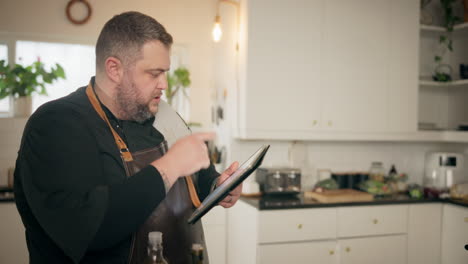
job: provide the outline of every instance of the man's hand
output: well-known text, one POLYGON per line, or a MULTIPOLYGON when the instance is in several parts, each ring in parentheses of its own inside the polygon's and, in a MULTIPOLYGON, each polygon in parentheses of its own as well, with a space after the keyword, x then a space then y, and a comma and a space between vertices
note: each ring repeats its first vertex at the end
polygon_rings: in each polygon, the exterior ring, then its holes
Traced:
POLYGON ((215 139, 215 133, 196 133, 182 138, 175 142, 164 156, 157 160, 151 163, 160 173, 164 181, 167 191, 169 190, 179 177, 190 175, 202 169, 209 167, 210 163, 207 146, 204 142, 215 139))
MULTIPOLYGON (((238 186, 227 195, 219 204, 220 205, 225 208, 229 208, 233 206, 237 201, 240 197, 240 195, 242 191, 242 183, 238 186)), ((218 179, 217 186, 221 184, 235 172, 239 166, 239 162, 235 162, 231 164, 229 168, 228 168, 220 175, 218 179)))

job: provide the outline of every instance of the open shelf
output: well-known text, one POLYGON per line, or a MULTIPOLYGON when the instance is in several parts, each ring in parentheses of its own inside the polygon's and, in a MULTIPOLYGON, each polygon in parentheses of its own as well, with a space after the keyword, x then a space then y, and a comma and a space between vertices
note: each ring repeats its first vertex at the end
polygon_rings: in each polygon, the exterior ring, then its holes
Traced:
POLYGON ((468 22, 464 22, 466 23, 459 24, 455 26, 454 25, 454 30, 461 30, 468 29, 468 22))
POLYGON ((423 31, 441 32, 445 32, 446 30, 445 28, 440 26, 426 25, 420 25, 420 29, 423 31))
POLYGON ((419 82, 420 86, 442 87, 448 87, 463 86, 467 86, 468 88, 468 79, 463 79, 465 80, 458 80, 447 82, 438 82, 426 80, 420 80, 419 82))
MULTIPOLYGON (((446 32, 446 28, 441 26, 425 25, 420 25, 420 29, 423 31, 440 32, 446 32)), ((459 24, 455 26, 454 27, 454 32, 458 32, 466 30, 468 30, 468 22, 464 22, 466 23, 459 24)))
POLYGON ((448 142, 452 143, 456 142, 463 143, 468 143, 468 131, 440 130, 419 130, 411 132, 371 132, 367 133, 357 132, 322 132, 310 133, 310 131, 288 131, 287 133, 279 131, 261 131, 249 130, 247 132, 248 136, 244 135, 236 135, 235 138, 242 140, 291 140, 292 137, 294 140, 317 141, 350 141, 373 142, 448 142))

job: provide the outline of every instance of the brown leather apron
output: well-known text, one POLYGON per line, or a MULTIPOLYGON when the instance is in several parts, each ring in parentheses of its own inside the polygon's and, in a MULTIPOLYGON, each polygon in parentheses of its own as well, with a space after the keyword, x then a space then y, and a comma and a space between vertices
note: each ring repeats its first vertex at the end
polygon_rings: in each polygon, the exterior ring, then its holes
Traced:
MULTIPOLYGON (((194 210, 200 203, 193 182, 192 176, 187 176, 183 178, 179 178, 169 191, 165 198, 151 214, 145 222, 133 236, 132 246, 130 250, 129 259, 129 263, 134 264, 142 264, 147 254, 147 249, 148 233, 152 231, 159 231, 163 233, 163 245, 164 255, 170 264, 191 264, 191 248, 193 243, 199 243, 205 246, 205 256, 207 255, 201 220, 193 225, 186 224, 188 219, 194 210)), ((159 146, 131 153, 128 149, 125 143, 112 127, 103 111, 90 83, 86 90, 88 97, 94 108, 101 117, 108 125, 120 150, 122 160, 126 171, 127 177, 130 177, 148 165, 153 161, 163 156, 168 150, 167 142, 163 141, 159 146)), ((205 263, 208 263, 208 258, 205 257, 205 263)))

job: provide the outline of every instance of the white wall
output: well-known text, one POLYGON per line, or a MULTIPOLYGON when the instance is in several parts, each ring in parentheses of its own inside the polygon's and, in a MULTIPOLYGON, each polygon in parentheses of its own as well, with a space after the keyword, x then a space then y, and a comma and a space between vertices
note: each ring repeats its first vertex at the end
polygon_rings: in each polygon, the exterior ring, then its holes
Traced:
MULTIPOLYGON (((41 1, 27 0, 0 0, 0 41, 12 35, 35 40, 50 40, 80 43, 95 45, 99 33, 104 23, 114 15, 122 12, 131 10, 143 12, 155 18, 164 25, 174 38, 175 43, 187 47, 189 55, 189 67, 192 79, 191 106, 191 121, 201 123, 206 126, 210 124, 213 87, 213 62, 214 58, 213 43, 211 39, 211 31, 216 11, 216 0, 136 0, 132 1, 122 0, 103 1, 99 0, 88 0, 93 9, 93 15, 87 24, 78 26, 74 25, 66 19, 65 9, 68 1, 62 0, 45 0, 41 1)), ((77 4, 74 10, 78 16, 83 10, 77 4)))
POLYGON ((8 168, 14 167, 18 152, 23 131, 25 125, 27 120, 24 118, 0 118, 0 182, 0 186, 4 186, 7 185, 8 168))

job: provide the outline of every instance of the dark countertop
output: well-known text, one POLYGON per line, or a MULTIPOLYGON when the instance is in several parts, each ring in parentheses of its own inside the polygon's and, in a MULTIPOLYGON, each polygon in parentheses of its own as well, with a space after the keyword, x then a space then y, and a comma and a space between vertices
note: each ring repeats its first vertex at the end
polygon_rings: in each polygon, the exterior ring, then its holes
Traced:
POLYGON ((0 203, 14 202, 15 201, 14 198, 13 190, 12 188, 4 187, 0 187, 0 203))
MULTIPOLYGON (((406 195, 399 195, 384 197, 378 197, 374 198, 374 201, 366 202, 335 203, 321 203, 313 199, 305 198, 302 194, 295 196, 264 196, 256 198, 245 197, 241 197, 241 200, 251 205, 259 210, 272 210, 287 209, 310 208, 338 207, 347 206, 381 205, 409 204, 426 203, 448 203, 466 207, 468 208, 468 203, 461 201, 449 199, 429 198, 417 199, 413 199, 406 195)), ((0 187, 0 203, 11 203, 15 201, 12 188, 6 188, 0 187)))
POLYGON ((411 204, 424 203, 449 203, 466 207, 468 208, 468 203, 449 199, 430 198, 416 199, 411 198, 407 195, 398 195, 383 197, 378 197, 374 198, 374 201, 364 202, 334 203, 321 203, 313 199, 306 198, 301 194, 294 196, 264 196, 255 198, 247 197, 241 197, 241 200, 254 207, 260 210, 271 210, 288 209, 311 208, 337 207, 350 206, 379 205, 411 204))

